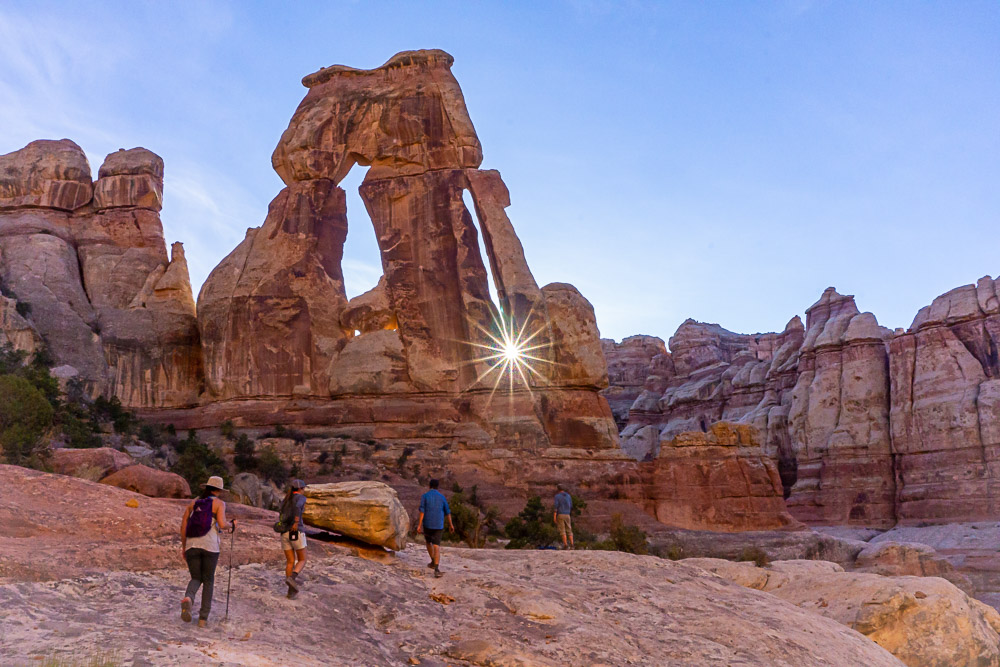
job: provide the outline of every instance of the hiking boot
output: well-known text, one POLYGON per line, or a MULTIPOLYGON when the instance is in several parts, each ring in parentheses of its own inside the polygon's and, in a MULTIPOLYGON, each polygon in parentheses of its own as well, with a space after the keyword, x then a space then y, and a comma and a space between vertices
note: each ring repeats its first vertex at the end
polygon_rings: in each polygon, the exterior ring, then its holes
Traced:
POLYGON ((289 587, 289 589, 286 597, 291 600, 295 599, 299 593, 300 592, 296 589, 289 587))
POLYGON ((207 626, 207 620, 203 619, 199 619, 198 622, 198 627, 201 628, 206 628, 207 626))
POLYGON ((290 590, 294 590, 297 593, 300 587, 293 576, 286 576, 285 581, 288 586, 290 590))
POLYGON ((435 563, 432 561, 428 563, 427 567, 430 569, 434 569, 437 567, 435 563))
POLYGON ((435 578, 439 578, 443 576, 443 574, 439 568, 435 566, 434 572, 434 576, 435 578))
POLYGON ((190 599, 185 597, 181 603, 181 617, 183 621, 189 623, 192 621, 192 617, 190 609, 192 603, 190 599))

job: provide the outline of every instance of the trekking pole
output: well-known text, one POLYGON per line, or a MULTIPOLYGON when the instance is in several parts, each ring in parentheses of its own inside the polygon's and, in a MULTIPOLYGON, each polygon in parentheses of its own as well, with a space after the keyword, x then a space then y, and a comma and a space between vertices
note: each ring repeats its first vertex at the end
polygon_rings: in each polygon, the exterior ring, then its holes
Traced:
POLYGON ((231 546, 230 550, 229 569, 227 588, 227 597, 225 621, 228 621, 231 584, 232 571, 233 565, 233 553, 235 538, 235 532, 236 526, 234 522, 232 529, 231 546))

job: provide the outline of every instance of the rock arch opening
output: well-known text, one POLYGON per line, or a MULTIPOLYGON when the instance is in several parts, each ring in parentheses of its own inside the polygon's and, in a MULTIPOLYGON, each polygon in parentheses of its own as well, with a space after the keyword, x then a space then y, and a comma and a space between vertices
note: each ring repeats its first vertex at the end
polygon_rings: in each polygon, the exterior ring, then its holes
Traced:
POLYGON ((383 276, 381 254, 374 227, 366 206, 359 192, 359 188, 368 173, 369 167, 356 163, 339 184, 346 194, 348 229, 347 238, 344 244, 342 267, 347 298, 351 299, 375 288, 383 276))

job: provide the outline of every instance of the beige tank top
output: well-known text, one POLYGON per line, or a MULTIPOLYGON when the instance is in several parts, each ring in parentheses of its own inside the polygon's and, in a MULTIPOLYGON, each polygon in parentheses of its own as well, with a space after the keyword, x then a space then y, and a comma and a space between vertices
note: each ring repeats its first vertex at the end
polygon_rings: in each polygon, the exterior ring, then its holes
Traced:
POLYGON ((199 537, 187 537, 185 550, 196 548, 202 549, 209 552, 216 553, 220 553, 220 540, 218 528, 218 523, 214 517, 209 531, 206 535, 199 537))

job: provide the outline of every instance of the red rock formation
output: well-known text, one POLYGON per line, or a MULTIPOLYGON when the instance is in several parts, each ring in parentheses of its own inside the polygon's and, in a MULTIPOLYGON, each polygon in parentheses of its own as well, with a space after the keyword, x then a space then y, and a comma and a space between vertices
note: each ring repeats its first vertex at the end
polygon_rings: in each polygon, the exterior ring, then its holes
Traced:
POLYGON ((894 499, 895 489, 890 442, 888 405, 889 385, 886 342, 891 332, 879 325, 871 313, 859 314, 852 297, 843 297, 831 289, 826 291, 820 301, 807 311, 806 338, 800 350, 797 383, 792 391, 788 425, 797 464, 797 480, 791 491, 788 504, 796 516, 807 522, 845 524, 852 523, 887 528, 895 523, 894 499))
POLYGON ((198 314, 210 400, 237 397, 272 396, 329 396, 329 363, 346 335, 340 324, 340 315, 347 302, 340 265, 347 228, 345 193, 330 180, 320 179, 294 184, 282 190, 272 202, 263 228, 250 230, 245 240, 212 272, 199 294, 198 314))
MULTIPOLYGON (((291 193, 336 191, 337 195, 309 196, 309 205, 296 207, 291 229, 279 194, 262 229, 249 231, 247 239, 211 274, 199 297, 198 311, 210 400, 242 399, 231 407, 206 405, 199 413, 177 416, 181 423, 202 424, 228 411, 242 423, 277 420, 314 424, 348 423, 377 437, 457 442, 472 450, 503 445, 522 458, 545 448, 605 450, 622 462, 607 404, 595 393, 608 383, 592 306, 570 285, 537 287, 505 210, 510 196, 497 172, 477 170, 483 155, 446 53, 428 51, 401 53, 374 71, 333 66, 303 79, 308 90, 273 155, 272 163, 291 193), (355 163, 370 167, 360 190, 372 221, 381 252, 384 276, 375 289, 347 302, 339 265, 347 228, 342 191, 335 187, 355 163), (493 376, 483 347, 501 334, 500 316, 530 337, 535 369, 506 379, 493 402, 493 376), (486 260, 495 280, 499 303, 491 301, 486 260), (470 192, 480 229, 462 198, 466 190, 470 192), (480 252, 479 233, 488 252, 485 261, 480 252), (293 414, 287 400, 298 399, 293 414)), ((538 465, 519 468, 521 475, 542 475, 538 465)))
MULTIPOLYGON (((162 201, 163 160, 143 148, 109 154, 96 184, 91 184, 90 169, 82 150, 71 141, 35 141, 23 150, 0 157, 0 278, 8 291, 31 307, 27 321, 58 362, 75 368, 95 392, 114 394, 131 407, 190 405, 196 402, 201 380, 201 363, 193 301, 181 244, 175 244, 172 261, 168 259, 158 212, 162 201)), ((16 321, 4 321, 2 328, 9 339, 13 330, 25 331, 16 321)))
POLYGON ((755 430, 750 426, 716 422, 708 432, 683 433, 662 442, 655 460, 640 465, 637 479, 626 477, 623 485, 626 497, 642 506, 662 523, 686 529, 725 531, 764 530, 798 528, 802 525, 791 517, 784 504, 780 479, 774 462, 764 454, 755 438, 755 430))
POLYGON ((661 441, 678 432, 705 427, 721 419, 753 423, 764 435, 765 452, 777 460, 792 514, 807 523, 889 527, 897 523, 968 521, 1000 517, 1000 507, 992 491, 1000 474, 994 470, 1000 449, 1000 298, 996 282, 987 276, 977 283, 950 291, 919 312, 910 329, 892 334, 869 313, 859 313, 852 299, 830 289, 808 310, 806 328, 795 318, 782 334, 743 336, 712 326, 686 321, 671 340, 671 353, 653 358, 645 370, 646 387, 633 404, 622 437, 623 450, 637 460, 656 458, 661 441))
POLYGON ((997 463, 1000 458, 1000 367, 997 350, 1000 346, 1000 293, 997 282, 986 276, 975 285, 962 286, 939 297, 918 313, 910 329, 893 337, 890 348, 892 446, 898 460, 897 474, 899 519, 903 522, 928 521, 967 521, 1000 517, 1000 502, 994 494, 1000 479, 997 463))
POLYGON ((859 314, 852 297, 839 296, 831 287, 807 313, 807 327, 794 317, 780 334, 742 335, 688 320, 670 340, 671 354, 655 358, 647 369, 646 390, 636 399, 621 438, 625 451, 638 459, 654 457, 658 443, 684 431, 704 430, 719 420, 752 423, 763 435, 764 450, 777 462, 792 515, 809 523, 854 524, 881 527, 893 526, 895 484, 889 438, 888 403, 889 388, 886 343, 889 331, 880 327, 870 313, 859 314))
POLYGON ((623 428, 628 418, 629 409, 642 392, 648 376, 653 358, 658 355, 667 354, 666 347, 662 339, 652 336, 636 335, 625 338, 620 344, 611 339, 602 339, 601 344, 608 369, 609 387, 601 392, 609 402, 617 423, 623 428))

